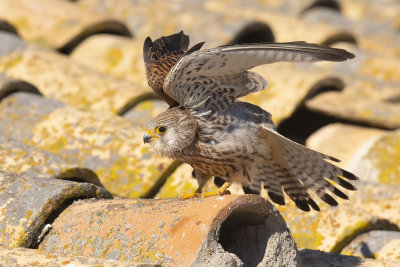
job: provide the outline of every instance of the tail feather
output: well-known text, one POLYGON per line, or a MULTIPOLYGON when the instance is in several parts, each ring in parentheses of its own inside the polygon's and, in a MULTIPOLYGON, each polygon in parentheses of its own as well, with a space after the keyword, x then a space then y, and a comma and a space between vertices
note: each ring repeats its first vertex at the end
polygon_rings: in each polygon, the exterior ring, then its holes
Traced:
POLYGON ((311 209, 319 210, 318 206, 307 192, 308 188, 313 192, 323 201, 332 206, 337 206, 338 202, 327 192, 329 192, 343 199, 349 199, 347 195, 337 188, 335 184, 349 190, 356 190, 356 187, 346 180, 355 180, 359 179, 355 175, 336 166, 325 160, 327 159, 337 161, 337 159, 310 149, 294 142, 284 137, 272 129, 263 125, 261 132, 269 146, 268 157, 263 157, 265 162, 273 172, 272 176, 259 178, 263 180, 265 188, 274 195, 277 191, 281 193, 283 187, 284 192, 295 202, 297 207, 303 210, 307 211, 311 209), (274 187, 270 184, 279 184, 281 188, 274 187))
POLYGON ((310 211, 310 206, 316 210, 319 210, 319 206, 315 203, 307 192, 307 190, 304 186, 289 170, 278 165, 273 165, 274 171, 275 169, 276 176, 283 188, 285 192, 295 203, 298 208, 304 211, 310 211))

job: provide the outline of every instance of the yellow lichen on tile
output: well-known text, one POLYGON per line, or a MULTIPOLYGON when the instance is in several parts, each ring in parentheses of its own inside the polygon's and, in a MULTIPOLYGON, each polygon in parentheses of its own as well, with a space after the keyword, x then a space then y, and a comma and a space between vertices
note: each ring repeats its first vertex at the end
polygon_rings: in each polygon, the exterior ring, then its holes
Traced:
POLYGON ((46 47, 59 48, 80 34, 86 31, 89 26, 95 25, 100 22, 105 21, 109 18, 87 10, 81 9, 72 3, 64 1, 41 0, 40 4, 35 2, 20 0, 5 0, 0 2, 0 17, 15 25, 23 39, 36 44, 46 47))
POLYGON ((291 202, 288 207, 278 207, 282 214, 298 246, 302 248, 316 249, 328 252, 337 252, 348 243, 347 242, 353 238, 358 234, 364 231, 370 227, 370 215, 362 211, 352 209, 346 206, 341 206, 338 208, 326 208, 326 205, 320 205, 323 211, 319 212, 313 211, 309 213, 305 213, 295 208, 291 202))
POLYGON ((395 131, 384 136, 377 140, 368 152, 364 157, 364 160, 370 162, 375 170, 378 174, 378 178, 380 183, 387 184, 391 184, 395 185, 400 186, 400 131, 395 131))
POLYGON ((33 130, 31 145, 37 146, 44 150, 53 152, 68 163, 74 163, 84 167, 86 166, 96 172, 106 189, 115 194, 122 196, 137 197, 145 193, 157 180, 168 166, 170 161, 151 151, 148 144, 143 144, 143 136, 145 129, 137 127, 131 121, 105 113, 96 112, 96 113, 83 112, 68 106, 56 110, 48 115, 47 119, 37 124, 33 130))
POLYGON ((114 35, 100 34, 91 37, 82 42, 82 44, 74 50, 70 56, 71 59, 94 70, 128 80, 141 87, 148 88, 147 82, 145 78, 145 74, 142 51, 143 41, 142 39, 131 39, 124 37, 114 35))
MULTIPOLYGON (((35 85, 44 96, 58 100, 83 109, 88 109, 116 113, 129 99, 133 99, 150 90, 147 86, 138 86, 129 82, 104 75, 86 68, 79 64, 74 64, 66 57, 55 53, 51 51, 47 51, 32 47, 28 47, 26 50, 13 53, 0 59, 0 72, 4 72, 9 77, 20 79, 35 85)), ((145 81, 144 74, 141 78, 145 81)))
POLYGON ((48 154, 33 147, 26 148, 22 147, 17 147, 15 143, 5 143, 0 145, 0 169, 9 172, 21 173, 24 172, 33 172, 38 177, 49 177, 53 175, 60 174, 69 169, 76 167, 76 166, 57 161, 54 154, 48 154))

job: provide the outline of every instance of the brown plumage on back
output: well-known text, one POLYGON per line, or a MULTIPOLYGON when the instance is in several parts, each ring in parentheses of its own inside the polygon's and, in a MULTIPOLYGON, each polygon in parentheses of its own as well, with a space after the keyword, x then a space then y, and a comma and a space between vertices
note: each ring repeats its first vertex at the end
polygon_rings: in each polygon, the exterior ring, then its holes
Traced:
POLYGON ((144 43, 143 52, 147 81, 150 87, 171 106, 175 106, 179 104, 168 96, 163 90, 164 81, 169 72, 172 68, 183 55, 187 49, 189 44, 189 37, 182 32, 175 34, 161 37, 153 42, 150 37, 147 37, 144 43))

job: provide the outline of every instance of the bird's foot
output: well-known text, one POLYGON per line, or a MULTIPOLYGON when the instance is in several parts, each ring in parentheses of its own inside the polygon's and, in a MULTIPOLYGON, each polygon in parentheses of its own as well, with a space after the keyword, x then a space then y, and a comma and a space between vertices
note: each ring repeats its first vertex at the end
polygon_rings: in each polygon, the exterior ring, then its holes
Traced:
POLYGON ((229 195, 231 194, 229 190, 216 190, 218 191, 210 192, 206 192, 201 194, 200 197, 202 198, 206 198, 212 196, 216 196, 229 195))
POLYGON ((183 194, 181 198, 181 200, 185 200, 199 198, 206 198, 212 196, 216 196, 229 195, 231 194, 229 190, 223 190, 219 189, 219 190, 211 192, 197 193, 196 192, 192 194, 183 194))
POLYGON ((202 194, 198 193, 194 192, 196 193, 190 194, 183 194, 181 198, 181 200, 186 200, 190 199, 197 198, 202 194))

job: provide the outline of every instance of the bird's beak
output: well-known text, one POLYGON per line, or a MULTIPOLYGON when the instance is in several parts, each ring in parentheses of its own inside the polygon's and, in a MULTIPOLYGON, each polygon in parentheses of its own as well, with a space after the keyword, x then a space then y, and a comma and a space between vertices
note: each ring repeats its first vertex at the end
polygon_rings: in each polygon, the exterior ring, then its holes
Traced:
POLYGON ((146 130, 148 131, 144 134, 143 139, 144 143, 151 143, 151 142, 155 136, 153 134, 151 130, 146 130))

